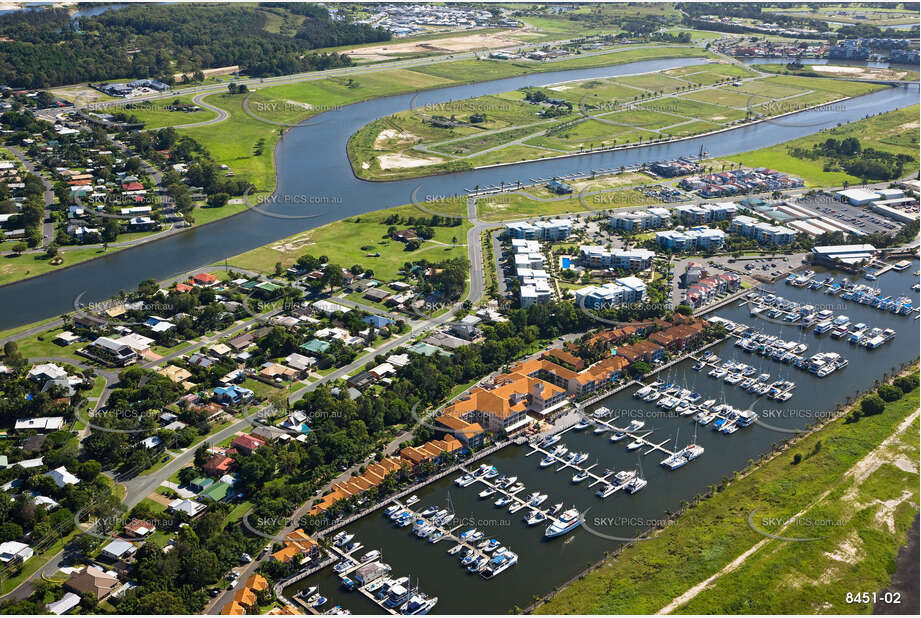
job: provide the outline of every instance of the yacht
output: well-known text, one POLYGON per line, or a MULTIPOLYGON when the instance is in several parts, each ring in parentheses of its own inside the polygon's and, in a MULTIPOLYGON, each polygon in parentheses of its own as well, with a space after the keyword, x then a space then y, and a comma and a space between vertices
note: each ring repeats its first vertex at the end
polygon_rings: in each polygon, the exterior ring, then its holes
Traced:
POLYGON ((344 559, 339 562, 333 567, 333 571, 338 574, 342 573, 347 570, 355 566, 355 564, 352 560, 348 559, 344 559))
POLYGON ((597 435, 599 435, 609 430, 607 426, 598 424, 595 428, 594 427, 593 433, 597 435))
POLYGON ((398 511, 400 510, 400 506, 396 504, 395 504, 388 507, 384 510, 384 515, 388 517, 389 517, 394 514, 398 511))
MULTIPOLYGON (((472 528, 462 533, 459 537, 460 540, 468 542, 471 541, 473 536, 479 532, 476 528, 472 528)), ((480 538, 482 538, 482 534, 480 534, 480 538)))
POLYGON ((373 550, 366 553, 359 558, 359 561, 362 563, 370 562, 371 561, 376 560, 380 557, 381 553, 379 550, 373 550))
POLYGON ((618 490, 618 486, 614 484, 607 484, 596 491, 596 495, 601 498, 605 498, 613 494, 618 490))
POLYGON ((457 554, 464 549, 465 549, 464 545, 460 544, 458 544, 449 549, 447 553, 450 555, 455 555, 457 554))
POLYGON ((545 530, 545 538, 553 538, 567 534, 582 524, 582 518, 577 509, 571 508, 560 515, 560 517, 545 530))
POLYGON ((406 500, 405 505, 407 506, 411 506, 419 502, 420 498, 416 495, 412 495, 406 500))
POLYGON ((479 493, 479 498, 483 499, 487 498, 495 494, 497 490, 492 487, 487 487, 479 493))
POLYGON ((679 468, 694 460, 704 452, 704 448, 698 445, 692 444, 685 447, 673 455, 663 459, 660 463, 664 466, 672 470, 679 468))
POLYGON ((518 555, 508 550, 503 552, 498 552, 480 572, 481 576, 487 579, 494 577, 510 567, 518 563, 518 555))
POLYGON ((388 594, 383 603, 385 607, 393 609, 399 607, 408 601, 411 593, 408 587, 409 583, 408 578, 401 578, 390 587, 388 594), (402 580, 407 580, 404 582, 400 581, 402 580))
POLYGON ((589 427, 592 423, 587 419, 583 419, 577 423, 573 428, 573 429, 577 431, 585 429, 589 427))
POLYGON ((589 477, 589 473, 586 471, 581 471, 572 476, 572 483, 578 484, 585 480, 589 477))
POLYGON ((502 496, 493 503, 497 507, 504 507, 514 500, 509 496, 502 496))
POLYGON ((653 391, 651 386, 645 386, 634 393, 633 392, 633 396, 637 399, 641 399, 653 391))
POLYGON ((519 511, 525 507, 527 503, 523 502, 516 502, 516 503, 509 507, 509 513, 515 513, 519 511))
POLYGON ((549 455, 543 458, 539 464, 540 468, 545 468, 550 466, 554 464, 556 460, 553 456, 549 455))
POLYGON ((547 515, 543 511, 535 510, 528 515, 524 519, 524 520, 528 526, 533 526, 543 522, 547 519, 547 515))
POLYGON ((636 475, 625 485, 625 489, 632 495, 643 489, 648 483, 648 481, 640 476, 637 472, 636 475))
POLYGON ((524 482, 518 482, 507 490, 507 494, 513 495, 517 494, 525 488, 524 482))
POLYGON ((429 506, 420 513, 420 516, 426 518, 434 514, 439 510, 436 506, 429 506))
POLYGON ((327 602, 327 598, 317 593, 306 600, 311 607, 316 608, 320 607, 327 602))
POLYGON ((609 439, 612 442, 617 442, 627 437, 626 433, 622 431, 615 431, 609 439))
POLYGON ((427 615, 438 602, 438 597, 429 597, 423 593, 413 594, 407 602, 400 606, 400 614, 405 615, 427 615))
POLYGON ((489 556, 481 556, 472 562, 467 568, 468 572, 473 573, 478 572, 486 567, 489 561, 489 556))
POLYGON ((348 544, 354 538, 354 534, 350 534, 342 532, 335 536, 333 540, 336 547, 342 547, 348 544))
POLYGON ((642 447, 646 443, 642 438, 638 438, 628 444, 626 448, 631 451, 642 447))
POLYGON ((576 465, 580 464, 587 460, 589 456, 589 452, 582 452, 577 455, 572 462, 575 466, 576 465))
POLYGON ((476 477, 468 473, 462 476, 455 480, 455 484, 460 487, 466 487, 470 485, 476 481, 476 477))
POLYGON ((612 411, 608 408, 603 406, 598 408, 592 413, 592 417, 598 419, 602 419, 610 415, 612 411))
MULTIPOLYGON (((549 496, 546 494, 540 494, 536 495, 532 494, 532 495, 528 501, 528 506, 538 506, 547 500, 549 496)), ((534 493, 537 494, 537 492, 534 493)))
POLYGON ((554 445, 562 439, 562 434, 552 434, 546 438, 541 444, 545 448, 554 445))
POLYGON ((645 422, 640 420, 632 420, 628 427, 626 428, 626 432, 630 433, 635 432, 641 429, 645 426, 645 422))

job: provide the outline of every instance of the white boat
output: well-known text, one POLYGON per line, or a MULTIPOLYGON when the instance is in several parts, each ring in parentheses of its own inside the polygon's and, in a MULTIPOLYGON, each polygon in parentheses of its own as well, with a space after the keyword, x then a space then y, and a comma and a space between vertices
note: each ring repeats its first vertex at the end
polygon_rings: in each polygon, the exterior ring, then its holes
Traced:
POLYGON ((640 420, 632 420, 626 430, 629 433, 635 432, 641 429, 645 426, 645 422, 640 420))
POLYGON ((547 519, 547 515, 542 511, 537 510, 533 510, 529 515, 525 516, 524 521, 528 526, 532 526, 541 523, 547 519))
POLYGON ((633 396, 638 399, 640 399, 648 395, 653 389, 649 386, 644 386, 635 392, 633 396))
POLYGON ((545 530, 545 538, 553 538, 567 534, 582 524, 582 519, 581 515, 577 509, 571 508, 560 515, 560 517, 545 530))
POLYGON ((415 504, 420 501, 420 498, 416 495, 411 495, 405 502, 405 506, 410 506, 415 504))
POLYGON ((549 436, 541 443, 544 448, 554 445, 562 439, 562 434, 553 434, 549 436))
POLYGON ((515 513, 519 511, 525 507, 527 503, 521 502, 515 502, 514 504, 509 507, 509 513, 515 513))
POLYGON ((581 471, 572 476, 572 483, 579 483, 585 480, 589 477, 589 473, 585 471, 581 471))
POLYGON ((493 503, 497 507, 504 507, 508 504, 514 500, 509 496, 502 496, 493 503))
POLYGON ((359 561, 362 563, 368 562, 376 560, 380 557, 381 553, 379 550, 373 550, 366 553, 359 558, 359 561))
POLYGON ((628 482, 625 488, 630 494, 634 494, 644 488, 648 483, 648 481, 637 474, 632 480, 628 482))
POLYGON ((577 431, 585 429, 589 427, 592 423, 587 419, 584 419, 580 421, 572 428, 577 431))
POLYGON ((645 442, 642 438, 638 438, 631 442, 626 446, 627 450, 635 450, 643 446, 645 442))
POLYGON ((573 464, 577 465, 582 463, 588 459, 589 455, 590 454, 586 452, 582 452, 577 455, 572 462, 573 464))
POLYGON ((664 466, 672 470, 679 468, 694 460, 704 452, 704 448, 696 444, 692 444, 685 447, 673 455, 663 459, 660 463, 664 466))
POLYGON ((494 577, 514 565, 518 563, 518 555, 512 552, 507 550, 497 552, 487 564, 480 572, 481 576, 487 579, 494 577))
POLYGON ((400 614, 405 615, 427 615, 438 602, 438 597, 429 597, 422 593, 417 592, 411 596, 409 600, 400 607, 400 614))
POLYGON ((627 437, 627 434, 623 431, 615 431, 609 439, 612 442, 617 442, 627 437))
POLYGON ((523 482, 518 482, 507 490, 507 494, 514 495, 525 489, 525 486, 523 482))
POLYGON ((613 494, 618 490, 618 486, 614 484, 609 483, 604 486, 596 491, 596 495, 601 498, 605 498, 613 494))
POLYGON ((549 509, 548 510, 548 514, 551 515, 555 515, 562 510, 563 506, 563 503, 558 503, 554 505, 549 509))
POLYGON ((479 493, 479 497, 482 499, 488 498, 496 493, 496 489, 492 487, 487 487, 479 493))
POLYGON ((542 504, 550 497, 546 494, 540 494, 535 497, 532 497, 528 502, 528 506, 538 506, 542 504))

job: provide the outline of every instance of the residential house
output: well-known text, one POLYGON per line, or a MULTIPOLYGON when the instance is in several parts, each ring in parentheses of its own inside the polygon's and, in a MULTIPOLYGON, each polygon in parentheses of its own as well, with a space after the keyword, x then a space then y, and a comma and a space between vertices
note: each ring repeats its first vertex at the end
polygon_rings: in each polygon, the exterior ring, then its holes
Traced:
POLYGON ((109 596, 119 585, 119 579, 113 574, 109 574, 96 566, 90 565, 79 571, 73 571, 63 585, 65 589, 80 595, 88 594, 97 600, 102 600, 109 596))

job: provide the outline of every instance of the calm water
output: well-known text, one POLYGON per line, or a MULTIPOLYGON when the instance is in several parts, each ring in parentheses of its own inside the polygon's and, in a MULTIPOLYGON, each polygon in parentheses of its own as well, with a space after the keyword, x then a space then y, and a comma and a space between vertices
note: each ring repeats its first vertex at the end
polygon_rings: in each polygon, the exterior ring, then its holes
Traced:
MULTIPOLYGON (((467 573, 455 557, 445 553, 454 544, 447 540, 433 545, 411 536, 410 528, 397 529, 381 514, 373 514, 347 528, 366 546, 357 553, 381 548, 384 561, 393 566, 393 576, 411 575, 421 580, 421 589, 440 598, 434 613, 457 614, 505 613, 513 607, 529 605, 534 594, 545 594, 622 543, 596 536, 584 528, 546 543, 543 539, 544 526, 527 527, 521 520, 524 511, 511 514, 478 497, 482 484, 458 489, 449 477, 418 492, 421 506, 450 503, 469 527, 475 525, 520 554, 519 564, 489 581, 467 573)), ((898 331, 895 340, 872 352, 826 336, 820 338, 807 331, 750 317, 747 307, 734 306, 715 313, 723 317, 752 325, 760 330, 809 344, 807 356, 821 351, 837 351, 849 359, 849 366, 823 379, 783 364, 741 351, 729 341, 713 349, 722 359, 739 359, 771 374, 773 379, 791 379, 798 384, 793 398, 784 403, 761 399, 691 369, 688 361, 667 372, 666 379, 686 385, 704 396, 758 411, 764 422, 779 428, 797 430, 830 411, 847 396, 867 388, 888 369, 918 357, 919 321, 897 316, 806 289, 799 289, 780 283, 769 287, 784 297, 847 314, 853 321, 898 331)), ((708 487, 731 475, 790 434, 755 425, 727 437, 704 427, 697 430, 697 442, 707 449, 701 458, 678 470, 668 471, 659 465, 660 453, 642 457, 641 464, 650 485, 634 496, 618 493, 601 501, 585 483, 571 485, 572 469, 557 473, 554 467, 539 469, 539 456, 526 457, 527 448, 509 447, 486 460, 507 474, 515 474, 528 485, 523 494, 538 490, 551 496, 545 506, 561 501, 588 512, 585 521, 592 530, 611 537, 632 538, 708 487)), ((647 439, 674 443, 677 430, 679 447, 692 439, 696 423, 663 411, 651 403, 637 402, 629 388, 601 403, 623 418, 641 418, 655 432, 647 439)), ((562 442, 573 449, 592 453, 587 463, 598 463, 596 471, 637 467, 639 455, 625 451, 625 442, 613 443, 588 431, 566 433, 562 442)), ((340 589, 338 578, 328 569, 288 589, 288 593, 316 584, 332 604, 340 604, 357 613, 371 613, 378 609, 359 593, 340 589)), ((876 283, 888 294, 918 297, 911 291, 916 263, 907 272, 886 274, 876 283)), ((747 525, 744 517, 740 517, 736 525, 747 525)))
POLYGON ((918 87, 889 89, 858 98, 831 109, 802 112, 779 121, 738 128, 709 138, 547 161, 540 161, 427 178, 381 183, 355 179, 346 156, 347 137, 372 120, 413 107, 569 80, 615 76, 692 65, 702 60, 685 58, 660 60, 526 76, 379 99, 349 106, 318 116, 310 124, 289 131, 277 147, 278 202, 266 209, 286 215, 310 215, 310 219, 278 219, 250 211, 210 225, 109 255, 68 269, 0 288, 0 329, 11 328, 72 310, 75 297, 85 292, 83 303, 104 299, 136 286, 143 278, 165 279, 341 218, 383 208, 411 203, 414 190, 419 197, 461 195, 465 188, 516 182, 528 183, 530 178, 555 176, 696 154, 701 147, 717 157, 783 142, 873 114, 918 103, 918 87))

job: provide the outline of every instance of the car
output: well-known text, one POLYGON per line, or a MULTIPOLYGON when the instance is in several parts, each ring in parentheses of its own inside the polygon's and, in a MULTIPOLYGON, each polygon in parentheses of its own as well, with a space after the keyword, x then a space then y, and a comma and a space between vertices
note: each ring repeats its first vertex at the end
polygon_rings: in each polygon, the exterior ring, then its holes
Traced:
POLYGON ((222 591, 218 588, 210 588, 208 591, 209 596, 213 597, 217 597, 220 593, 222 591))
POLYGON ((254 560, 253 559, 248 553, 243 553, 241 556, 241 561, 244 563, 250 563, 254 560))

